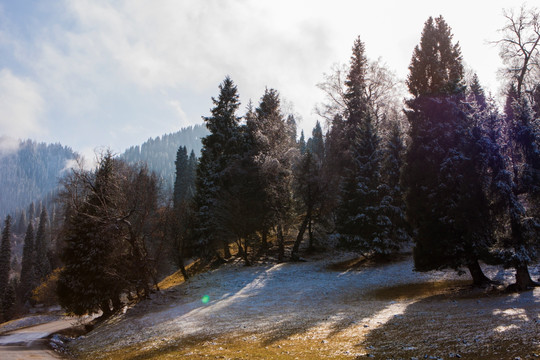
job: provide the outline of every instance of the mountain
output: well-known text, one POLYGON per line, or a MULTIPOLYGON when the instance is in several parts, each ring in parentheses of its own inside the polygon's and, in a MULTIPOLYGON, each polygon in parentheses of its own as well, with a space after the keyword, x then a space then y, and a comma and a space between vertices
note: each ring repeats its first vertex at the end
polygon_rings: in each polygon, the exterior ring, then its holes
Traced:
POLYGON ((14 142, 6 138, 0 138, 0 219, 4 219, 7 214, 14 214, 17 209, 25 209, 31 202, 50 196, 58 187, 58 181, 69 166, 79 156, 71 148, 57 144, 38 143, 32 140, 20 140, 7 149, 7 144, 14 142))
POLYGON ((203 125, 196 125, 181 129, 177 132, 163 135, 159 137, 149 139, 141 145, 133 146, 128 149, 119 157, 132 164, 142 163, 146 163, 149 169, 157 173, 163 181, 164 189, 172 189, 175 177, 175 163, 177 151, 180 146, 186 146, 189 154, 193 149, 198 157, 202 148, 201 139, 209 134, 207 128, 203 125))

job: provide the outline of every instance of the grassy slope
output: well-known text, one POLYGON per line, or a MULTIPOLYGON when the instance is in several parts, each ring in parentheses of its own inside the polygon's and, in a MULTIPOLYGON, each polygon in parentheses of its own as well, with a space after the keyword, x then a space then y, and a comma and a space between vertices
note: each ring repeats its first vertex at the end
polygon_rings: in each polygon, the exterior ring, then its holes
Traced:
MULTIPOLYGON (((458 354, 466 359, 531 358, 540 353, 540 289, 519 294, 488 293, 469 289, 467 281, 450 272, 423 274, 413 273, 411 259, 379 266, 351 261, 330 266, 324 260, 310 259, 308 263, 290 264, 261 264, 248 268, 235 264, 228 264, 219 269, 197 275, 185 284, 179 276, 168 279, 167 290, 129 310, 126 314, 111 320, 83 338, 72 343, 72 351, 82 359, 186 359, 212 358, 235 359, 356 359, 370 354, 378 358, 405 358, 430 356, 448 358, 458 354), (209 295, 211 300, 207 305, 200 301, 202 295, 209 295)), ((488 268, 490 276, 510 282, 512 274, 488 268)))

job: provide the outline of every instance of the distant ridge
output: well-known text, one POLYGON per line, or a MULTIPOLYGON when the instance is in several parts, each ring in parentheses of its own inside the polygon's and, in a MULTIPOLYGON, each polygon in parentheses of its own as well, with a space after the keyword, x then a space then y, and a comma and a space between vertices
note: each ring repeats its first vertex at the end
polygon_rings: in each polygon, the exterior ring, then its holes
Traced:
POLYGON ((0 142, 10 143, 10 150, 3 149, 0 153, 0 219, 4 219, 7 214, 14 215, 17 210, 26 208, 32 202, 50 196, 58 187, 58 180, 62 177, 65 170, 71 165, 78 155, 70 148, 57 143, 53 144, 39 143, 32 140, 24 140, 14 141, 10 139, 2 138, 0 142))
POLYGON ((202 147, 201 139, 209 134, 207 128, 203 125, 197 125, 184 128, 176 132, 149 139, 141 145, 132 146, 119 156, 131 164, 144 163, 162 179, 165 189, 171 189, 174 183, 175 173, 175 163, 177 150, 181 146, 186 146, 188 153, 193 149, 198 157, 202 147))

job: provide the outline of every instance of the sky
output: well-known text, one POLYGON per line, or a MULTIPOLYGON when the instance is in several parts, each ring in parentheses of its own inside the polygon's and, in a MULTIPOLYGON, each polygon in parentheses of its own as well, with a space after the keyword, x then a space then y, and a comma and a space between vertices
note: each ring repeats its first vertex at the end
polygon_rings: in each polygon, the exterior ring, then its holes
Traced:
POLYGON ((0 0, 0 151, 10 147, 17 138, 67 145, 88 157, 98 148, 107 147, 118 153, 149 138, 176 131, 183 127, 202 123, 202 116, 208 116, 212 105, 211 96, 218 96, 218 86, 228 74, 237 85, 242 104, 241 114, 250 98, 257 105, 266 87, 277 89, 288 106, 296 115, 300 128, 309 134, 318 117, 314 112, 314 106, 325 98, 317 86, 336 63, 348 63, 353 43, 358 36, 364 41, 368 59, 380 59, 399 77, 405 80, 414 47, 418 44, 423 26, 428 17, 442 15, 453 30, 454 41, 459 41, 466 66, 476 72, 485 88, 496 94, 500 89, 496 71, 502 67, 497 48, 491 42, 501 37, 498 31, 504 24, 503 9, 517 8, 524 2, 508 0, 401 1, 397 0, 360 1, 272 0, 121 0, 113 1, 91 0, 0 0))

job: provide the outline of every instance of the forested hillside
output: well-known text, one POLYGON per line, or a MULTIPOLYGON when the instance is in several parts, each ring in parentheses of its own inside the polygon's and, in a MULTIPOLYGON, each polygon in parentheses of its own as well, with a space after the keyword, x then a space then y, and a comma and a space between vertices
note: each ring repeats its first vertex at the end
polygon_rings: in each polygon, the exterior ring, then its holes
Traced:
POLYGON ((0 197, 0 215, 3 219, 9 213, 13 214, 16 210, 25 208, 31 203, 44 197, 58 187, 58 180, 70 160, 74 160, 77 155, 71 148, 57 144, 38 143, 31 140, 20 141, 17 151, 0 154, 0 197))
POLYGON ((189 152, 193 149, 198 157, 202 148, 201 139, 209 134, 205 126, 201 125, 196 125, 181 129, 177 132, 163 135, 159 137, 148 139, 145 143, 128 148, 120 157, 132 165, 140 162, 148 164, 149 170, 154 171, 163 181, 164 189, 171 189, 174 182, 175 174, 175 160, 179 146, 185 146, 189 152))

